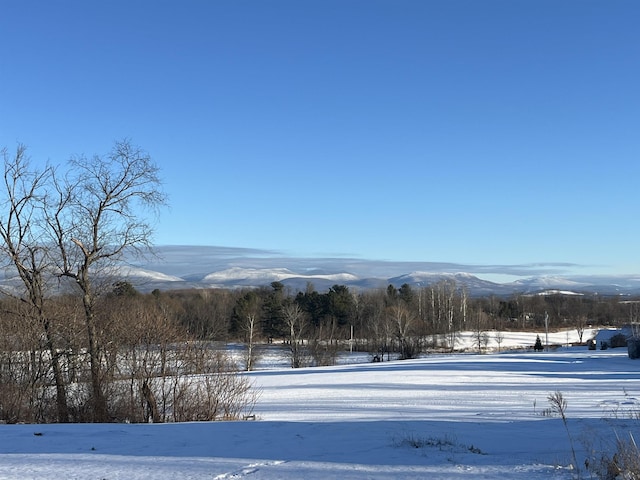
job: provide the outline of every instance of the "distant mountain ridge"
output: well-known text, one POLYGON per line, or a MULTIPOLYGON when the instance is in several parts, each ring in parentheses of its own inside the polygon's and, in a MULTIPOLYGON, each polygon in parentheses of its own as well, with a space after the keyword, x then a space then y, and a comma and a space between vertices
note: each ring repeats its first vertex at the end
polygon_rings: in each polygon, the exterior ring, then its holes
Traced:
MULTIPOLYGON (((530 294, 550 292, 562 292, 577 294, 628 295, 640 294, 640 276, 568 276, 543 273, 523 277, 508 283, 498 283, 480 278, 481 273, 458 270, 465 265, 444 263, 371 261, 349 258, 303 258, 278 256, 270 252, 252 250, 248 252, 241 249, 226 249, 222 247, 174 247, 158 247, 158 255, 150 261, 130 261, 120 273, 141 291, 186 289, 191 288, 235 288, 268 286, 273 282, 280 282, 292 290, 305 290, 310 283, 317 291, 324 291, 336 284, 345 285, 356 290, 376 288, 386 288, 389 284, 399 287, 404 284, 419 288, 443 281, 451 281, 460 287, 465 287, 470 296, 484 296, 491 295, 506 296, 517 293, 530 294)), ((471 266, 471 269, 482 269, 487 267, 471 266)), ((514 269, 511 265, 504 269, 514 269)))

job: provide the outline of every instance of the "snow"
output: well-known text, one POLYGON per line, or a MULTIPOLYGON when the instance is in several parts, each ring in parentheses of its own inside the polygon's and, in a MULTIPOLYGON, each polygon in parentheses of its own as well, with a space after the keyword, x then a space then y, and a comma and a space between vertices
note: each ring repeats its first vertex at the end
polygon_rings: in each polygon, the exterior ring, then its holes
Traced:
POLYGON ((526 285, 530 287, 534 286, 543 288, 546 287, 555 287, 562 285, 568 288, 578 288, 586 285, 582 282, 576 281, 560 276, 554 276, 549 275, 545 276, 532 277, 515 281, 514 284, 526 285))
POLYGON ((581 296, 585 295, 583 293, 575 292, 567 290, 546 290, 542 292, 538 292, 537 295, 544 296, 556 295, 575 296, 581 296))
MULTIPOLYGON (((640 362, 629 359, 625 348, 590 351, 581 346, 534 353, 530 349, 488 354, 429 355, 418 360, 352 364, 302 369, 272 368, 248 373, 260 396, 254 411, 256 421, 171 424, 0 425, 0 479, 245 479, 408 479, 431 478, 462 479, 573 479, 571 445, 562 421, 546 414, 548 395, 559 390, 568 402, 567 415, 580 469, 590 447, 607 448, 617 435, 632 433, 640 439, 640 362)), ((561 332, 549 338, 574 341, 575 332, 561 332)), ((527 346, 534 343, 535 334, 518 334, 527 346)), ((513 344, 515 336, 506 336, 502 346, 513 344)), ((472 334, 461 340, 471 342, 472 334)))
POLYGON ((269 269, 251 268, 234 267, 228 269, 211 273, 202 278, 204 283, 221 283, 242 280, 260 281, 268 283, 270 281, 280 281, 292 278, 325 279, 338 282, 343 281, 352 281, 357 280, 356 276, 347 273, 325 274, 304 274, 296 273, 285 268, 273 268, 269 269))
POLYGON ((143 279, 164 282, 185 282, 182 278, 147 269, 126 265, 121 265, 113 268, 109 273, 115 277, 122 277, 136 279, 139 281, 143 279))

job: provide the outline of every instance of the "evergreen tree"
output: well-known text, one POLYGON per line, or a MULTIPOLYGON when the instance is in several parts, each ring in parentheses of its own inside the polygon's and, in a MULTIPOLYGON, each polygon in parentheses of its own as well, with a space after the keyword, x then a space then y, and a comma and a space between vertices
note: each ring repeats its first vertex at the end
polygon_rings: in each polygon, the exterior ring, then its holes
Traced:
POLYGON ((545 348, 543 346, 540 338, 539 335, 538 335, 535 342, 534 349, 536 351, 541 351, 545 348))
POLYGON ((283 308, 287 298, 284 285, 280 282, 275 281, 271 283, 272 290, 267 294, 263 304, 263 331, 270 341, 276 338, 283 338, 286 333, 286 327, 283 312, 283 308))

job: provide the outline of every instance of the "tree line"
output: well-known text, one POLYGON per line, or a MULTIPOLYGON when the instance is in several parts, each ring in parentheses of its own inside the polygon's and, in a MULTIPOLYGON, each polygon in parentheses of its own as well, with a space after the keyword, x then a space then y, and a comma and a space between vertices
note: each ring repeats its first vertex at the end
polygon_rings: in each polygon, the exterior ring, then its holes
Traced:
POLYGON ((588 326, 617 325, 638 321, 640 299, 586 295, 515 295, 505 298, 495 296, 470 297, 464 287, 452 281, 441 281, 428 286, 418 288, 405 284, 397 288, 391 284, 385 289, 354 291, 343 285, 334 285, 325 292, 317 292, 310 282, 305 291, 290 291, 279 281, 260 288, 232 290, 215 289, 161 292, 157 290, 150 295, 165 299, 180 323, 192 335, 202 341, 241 342, 245 345, 245 367, 250 370, 258 353, 257 344, 278 341, 290 349, 291 367, 333 364, 339 350, 348 347, 371 353, 372 357, 383 360, 393 353, 396 358, 407 359, 429 351, 454 351, 460 331, 474 331, 478 351, 486 347, 489 332, 513 330, 542 332, 547 325, 552 329, 576 329, 581 342, 584 331, 588 326))

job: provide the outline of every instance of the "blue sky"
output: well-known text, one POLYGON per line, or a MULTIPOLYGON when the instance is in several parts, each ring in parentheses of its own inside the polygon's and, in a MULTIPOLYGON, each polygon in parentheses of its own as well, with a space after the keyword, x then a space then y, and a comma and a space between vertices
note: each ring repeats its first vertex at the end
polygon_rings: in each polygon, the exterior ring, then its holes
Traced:
POLYGON ((557 272, 639 274, 638 180, 640 171, 640 3, 634 0, 442 0, 438 1, 290 0, 49 2, 2 1, 0 20, 0 147, 26 143, 34 161, 65 162, 72 154, 106 153, 114 141, 126 137, 149 152, 160 167, 170 206, 159 218, 155 240, 158 245, 213 245, 269 250, 292 256, 328 257, 340 256, 396 261, 450 262, 480 265, 570 264, 557 272))

